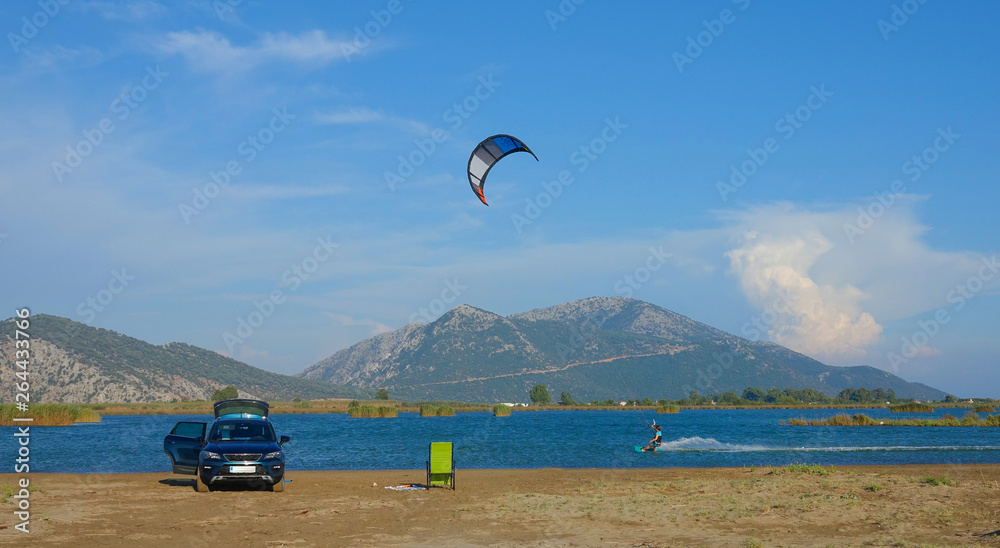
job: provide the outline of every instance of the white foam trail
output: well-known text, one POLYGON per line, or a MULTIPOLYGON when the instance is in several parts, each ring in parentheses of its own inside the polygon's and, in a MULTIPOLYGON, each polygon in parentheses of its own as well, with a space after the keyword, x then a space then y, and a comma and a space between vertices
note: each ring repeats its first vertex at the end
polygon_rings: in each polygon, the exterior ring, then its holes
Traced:
POLYGON ((663 442, 657 451, 689 452, 865 452, 873 452, 936 451, 1000 451, 1000 446, 857 446, 835 447, 772 447, 761 445, 746 445, 725 443, 712 438, 692 437, 663 442))

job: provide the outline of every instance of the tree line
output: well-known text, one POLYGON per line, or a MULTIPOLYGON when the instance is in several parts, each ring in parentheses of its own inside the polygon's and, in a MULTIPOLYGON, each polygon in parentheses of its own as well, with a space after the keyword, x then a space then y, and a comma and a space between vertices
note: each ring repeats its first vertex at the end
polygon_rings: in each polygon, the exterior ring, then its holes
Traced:
MULTIPOLYGON (((622 400, 628 405, 685 405, 689 406, 717 404, 727 405, 792 404, 891 404, 913 400, 897 398, 893 389, 877 388, 873 390, 864 387, 843 389, 837 396, 832 397, 809 387, 801 390, 788 388, 784 389, 772 388, 766 390, 756 387, 748 387, 740 394, 733 391, 702 395, 693 389, 686 398, 674 400, 660 399, 655 401, 648 397, 640 399, 620 400, 608 399, 590 401, 589 405, 619 405, 622 400)), ((554 402, 546 385, 538 384, 529 391, 529 397, 534 404, 547 405, 554 402)), ((570 393, 563 391, 558 403, 562 405, 587 405, 587 403, 575 401, 570 393)), ((949 396, 945 401, 958 400, 953 396, 949 396)))

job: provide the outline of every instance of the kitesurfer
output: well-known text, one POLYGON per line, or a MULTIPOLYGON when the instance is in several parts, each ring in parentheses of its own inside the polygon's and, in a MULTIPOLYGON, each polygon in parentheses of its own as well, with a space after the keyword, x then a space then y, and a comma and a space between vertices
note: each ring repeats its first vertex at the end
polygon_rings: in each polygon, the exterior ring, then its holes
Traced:
POLYGON ((661 446, 661 429, 660 425, 654 425, 650 427, 653 428, 655 432, 654 438, 650 441, 648 446, 642 449, 644 451, 655 451, 657 447, 661 446))

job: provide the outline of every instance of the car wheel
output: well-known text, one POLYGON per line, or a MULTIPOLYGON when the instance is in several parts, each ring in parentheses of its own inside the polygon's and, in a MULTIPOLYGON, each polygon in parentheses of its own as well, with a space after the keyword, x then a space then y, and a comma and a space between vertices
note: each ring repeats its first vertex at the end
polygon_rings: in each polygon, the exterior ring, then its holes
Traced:
POLYGON ((210 491, 210 487, 202 481, 200 474, 196 474, 197 491, 202 493, 210 491))
POLYGON ((271 491, 274 492, 283 492, 284 490, 284 480, 282 479, 278 481, 278 482, 271 485, 271 491))

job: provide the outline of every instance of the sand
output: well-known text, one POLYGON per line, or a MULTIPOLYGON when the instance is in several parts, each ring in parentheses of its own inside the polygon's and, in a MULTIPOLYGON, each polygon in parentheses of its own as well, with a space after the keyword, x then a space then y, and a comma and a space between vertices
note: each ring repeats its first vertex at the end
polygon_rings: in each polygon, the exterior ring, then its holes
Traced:
MULTIPOLYGON (((286 492, 233 490, 196 493, 192 477, 161 473, 137 474, 32 474, 30 534, 15 531, 13 498, 0 505, 0 545, 29 546, 627 546, 658 547, 683 546, 1000 546, 1000 465, 929 465, 905 466, 837 467, 828 475, 779 468, 695 469, 688 468, 596 470, 592 469, 458 470, 456 490, 390 491, 383 486, 424 482, 424 471, 289 471, 286 492), (928 483, 927 476, 948 480, 952 485, 928 483)), ((13 486, 19 476, 0 473, 0 484, 13 486)))

